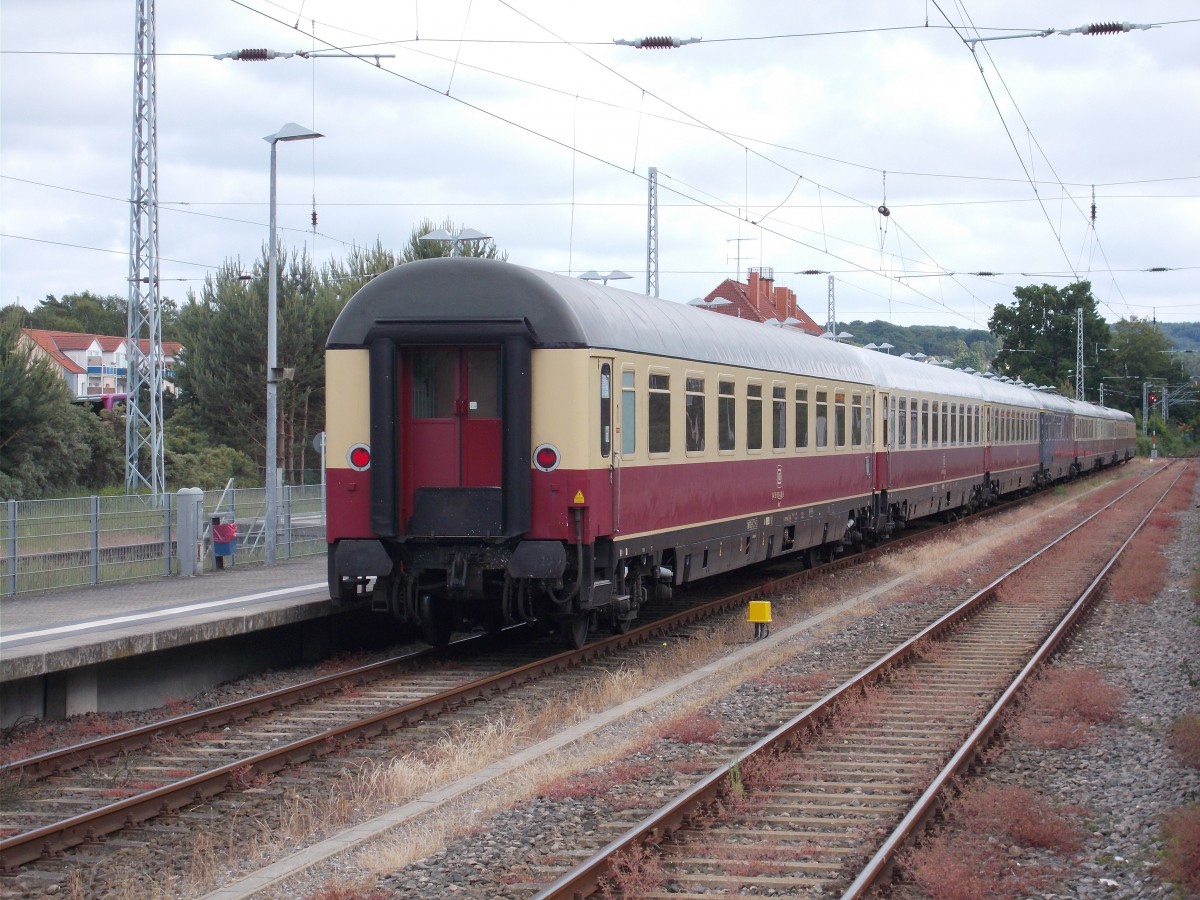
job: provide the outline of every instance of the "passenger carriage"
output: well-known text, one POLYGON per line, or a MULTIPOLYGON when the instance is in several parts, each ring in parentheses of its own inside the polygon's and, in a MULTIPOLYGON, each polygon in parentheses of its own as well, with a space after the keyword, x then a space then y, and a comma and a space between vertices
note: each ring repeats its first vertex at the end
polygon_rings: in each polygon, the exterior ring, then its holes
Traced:
POLYGON ((327 488, 330 589, 336 599, 349 600, 374 576, 373 606, 420 627, 429 640, 442 643, 452 630, 520 621, 555 622, 575 645, 600 621, 619 631, 628 626, 650 593, 786 553, 804 551, 814 562, 845 546, 879 539, 912 517, 954 511, 1036 483, 1042 470, 1039 419, 1046 409, 1035 392, 575 279, 489 260, 458 258, 407 263, 373 280, 350 300, 329 334, 327 361, 327 488))

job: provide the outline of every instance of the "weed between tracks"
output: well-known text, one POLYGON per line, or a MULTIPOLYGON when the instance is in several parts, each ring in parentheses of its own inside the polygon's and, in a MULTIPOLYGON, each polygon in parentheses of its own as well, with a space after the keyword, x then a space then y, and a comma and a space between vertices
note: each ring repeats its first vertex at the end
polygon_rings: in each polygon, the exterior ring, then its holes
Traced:
POLYGON ((937 900, 972 900, 992 896, 1024 896, 1047 889, 1069 872, 1068 868, 1027 859, 1023 848, 1030 847, 1067 853, 1076 851, 1082 844, 1081 810, 1055 807, 1033 791, 1019 787, 989 786, 964 792, 949 804, 949 814, 959 831, 933 837, 899 856, 906 875, 937 900))

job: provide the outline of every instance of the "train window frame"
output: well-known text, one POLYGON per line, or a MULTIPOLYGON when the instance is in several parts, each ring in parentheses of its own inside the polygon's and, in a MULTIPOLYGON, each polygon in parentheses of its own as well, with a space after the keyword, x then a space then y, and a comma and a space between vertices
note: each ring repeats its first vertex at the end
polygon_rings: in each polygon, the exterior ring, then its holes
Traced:
POLYGON ((909 412, 910 419, 909 426, 910 447, 915 448, 920 448, 920 410, 917 397, 910 397, 909 412))
POLYGON ((764 444, 763 437, 763 399, 762 392, 763 384, 760 379, 754 378, 747 381, 746 388, 746 446, 747 452, 756 454, 762 452, 764 444))
POLYGON ((684 371, 684 448, 686 456, 697 456, 705 453, 706 441, 706 429, 705 410, 706 400, 705 389, 706 383, 704 372, 684 371))
POLYGON ((947 401, 941 401, 941 433, 943 446, 948 445, 948 411, 949 405, 947 401))
POLYGON ((814 448, 818 453, 826 450, 828 446, 829 413, 829 391, 827 387, 818 385, 814 393, 814 448))
POLYGON ((621 367, 621 447, 620 456, 624 458, 636 456, 637 448, 637 392, 636 388, 637 376, 635 367, 627 364, 621 367))
POLYGON ((599 446, 601 458, 606 459, 610 458, 613 446, 612 400, 613 391, 611 362, 602 361, 599 370, 599 401, 598 410, 599 414, 598 429, 600 441, 599 446))
POLYGON ((772 451, 781 452, 788 450, 787 411, 787 392, 786 385, 782 382, 772 382, 771 408, 772 430, 772 451))
POLYGON ((852 392, 850 400, 850 446, 855 447, 863 447, 863 397, 861 393, 852 392))
POLYGON ((671 372, 667 369, 654 367, 649 370, 647 384, 648 399, 647 406, 647 419, 648 429, 647 451, 650 458, 661 458, 670 455, 672 442, 671 387, 671 372), (665 435, 665 448, 661 443, 665 435), (657 382, 656 379, 665 379, 665 382, 657 382))
POLYGON ((728 455, 734 453, 737 447, 736 410, 736 376, 725 374, 717 374, 718 388, 717 413, 718 447, 718 453, 728 455))
POLYGON ((950 415, 949 424, 950 428, 949 435, 949 446, 958 446, 957 421, 957 414, 958 403, 950 403, 950 415))
POLYGON ((907 447, 908 419, 907 409, 908 401, 908 397, 902 396, 898 398, 893 398, 893 412, 897 425, 895 430, 896 446, 903 449, 907 447))
POLYGON ((930 430, 931 446, 936 447, 940 446, 940 434, 938 410, 939 405, 937 400, 932 400, 931 405, 930 430))
POLYGON ((794 390, 795 427, 794 431, 795 449, 799 451, 807 451, 811 445, 811 437, 810 430, 811 426, 809 402, 809 387, 805 384, 797 384, 794 390))
POLYGON ((869 391, 864 393, 863 400, 864 446, 869 449, 873 447, 873 439, 874 433, 872 413, 873 415, 873 394, 869 391))
POLYGON ((921 446, 927 449, 930 445, 930 429, 929 400, 922 398, 921 403, 920 425, 921 431, 921 446))
POLYGON ((834 445, 836 449, 843 449, 847 444, 847 434, 848 416, 846 390, 841 387, 835 387, 833 392, 834 398, 834 445))

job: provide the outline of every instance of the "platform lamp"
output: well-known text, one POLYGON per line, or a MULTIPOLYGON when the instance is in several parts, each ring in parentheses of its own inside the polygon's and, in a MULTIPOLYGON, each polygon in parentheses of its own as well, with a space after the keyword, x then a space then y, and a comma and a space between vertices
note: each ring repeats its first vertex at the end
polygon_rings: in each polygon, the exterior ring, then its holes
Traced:
POLYGON ((279 475, 277 439, 278 423, 278 383, 284 372, 278 367, 277 352, 277 283, 278 279, 276 175, 277 163, 277 143, 316 139, 324 136, 294 123, 287 123, 276 133, 262 138, 270 144, 270 191, 269 204, 270 212, 268 306, 266 465, 264 526, 265 534, 265 564, 274 565, 276 561, 279 475))

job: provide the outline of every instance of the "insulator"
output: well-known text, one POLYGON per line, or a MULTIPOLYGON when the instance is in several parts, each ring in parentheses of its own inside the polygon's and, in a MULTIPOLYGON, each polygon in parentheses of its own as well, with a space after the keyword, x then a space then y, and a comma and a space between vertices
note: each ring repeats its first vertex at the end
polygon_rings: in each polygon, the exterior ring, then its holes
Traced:
POLYGON ((809 275, 814 275, 825 274, 820 270, 811 269, 807 270, 804 270, 798 274, 809 275))
POLYGON ((669 49, 677 46, 673 38, 666 36, 654 36, 641 39, 639 48, 658 49, 664 48, 669 49))
POLYGON ((312 227, 315 231, 317 227, 318 221, 318 212, 314 209, 311 214, 311 221, 312 227))
POLYGON ((271 58, 270 53, 266 48, 254 48, 252 49, 244 49, 237 52, 234 58, 241 61, 265 61, 271 58))
POLYGON ((1151 267, 1145 271, 1152 272, 1163 272, 1170 271, 1170 269, 1166 267, 1158 267, 1151 267))
POLYGON ((885 205, 881 205, 877 210, 879 214, 885 217, 890 216, 890 212, 889 208, 885 205))
POLYGON ((970 273, 978 277, 994 277, 998 274, 996 272, 986 271, 981 271, 972 273, 970 273))
POLYGON ((1129 31, 1130 25, 1114 22, 1102 23, 1090 24, 1081 29, 1082 33, 1090 35, 1109 34, 1114 34, 1129 31))

